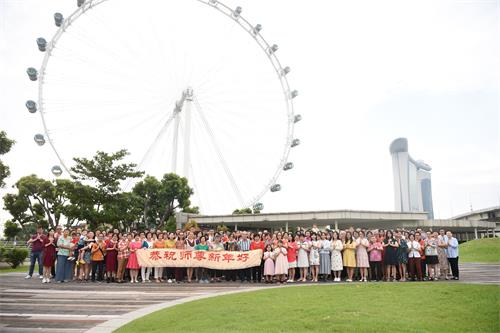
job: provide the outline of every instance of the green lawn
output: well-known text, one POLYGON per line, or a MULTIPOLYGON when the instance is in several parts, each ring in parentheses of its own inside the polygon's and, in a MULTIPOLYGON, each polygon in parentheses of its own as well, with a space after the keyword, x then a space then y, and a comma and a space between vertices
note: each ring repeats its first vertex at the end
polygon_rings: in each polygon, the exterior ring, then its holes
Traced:
POLYGON ((398 332, 500 332, 500 286, 451 283, 375 283, 361 284, 357 283, 348 285, 321 285, 300 287, 280 288, 215 297, 183 304, 159 311, 136 320, 115 331, 115 333, 136 332, 149 332, 153 333, 170 332, 324 332, 371 332, 382 333, 391 331, 398 332))
MULTIPOLYGON (((19 266, 18 267, 14 269, 10 267, 0 267, 0 274, 5 273, 19 272, 23 272, 28 273, 29 267, 29 262, 23 265, 19 266)), ((35 274, 33 275, 38 274, 38 266, 39 265, 35 264, 34 273, 35 274)))
POLYGON ((459 258, 460 262, 471 262, 494 263, 500 263, 500 238, 496 237, 497 238, 487 238, 469 241, 461 244, 459 248, 459 258))

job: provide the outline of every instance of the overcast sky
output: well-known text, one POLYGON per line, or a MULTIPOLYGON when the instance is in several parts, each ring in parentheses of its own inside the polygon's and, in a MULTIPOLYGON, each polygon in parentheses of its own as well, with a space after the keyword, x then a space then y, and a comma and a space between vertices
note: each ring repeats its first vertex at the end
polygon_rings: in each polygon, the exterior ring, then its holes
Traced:
MULTIPOLYGON (((408 137, 410 155, 431 165, 435 218, 446 218, 475 209, 500 205, 499 70, 499 7, 495 1, 369 1, 227 0, 229 7, 242 6, 244 18, 264 26, 262 33, 269 42, 279 44, 279 57, 282 63, 292 67, 288 82, 301 93, 295 100, 295 112, 303 115, 303 121, 297 124, 295 136, 303 142, 291 152, 290 159, 296 166, 280 180, 283 190, 278 193, 268 193, 262 199, 267 212, 282 211, 346 209, 394 210, 392 171, 389 145, 394 138, 408 137)), ((48 40, 55 31, 52 16, 56 10, 67 16, 76 8, 76 0, 0 0, 0 128, 17 142, 12 151, 1 159, 11 166, 12 175, 7 181, 7 188, 0 191, 2 196, 19 177, 32 173, 51 178, 50 167, 58 162, 48 147, 37 147, 32 136, 42 130, 40 116, 28 113, 24 105, 27 99, 37 99, 37 85, 29 81, 25 72, 28 66, 39 68, 43 55, 36 49, 35 38, 45 35, 48 40)), ((179 15, 194 29, 203 30, 213 26, 205 15, 190 16, 183 12, 179 15)), ((118 23, 134 19, 134 13, 121 10, 119 0, 108 0, 118 23)), ((176 11, 179 1, 163 1, 160 8, 151 8, 153 12, 164 13, 176 11)), ((240 66, 257 73, 261 68, 250 54, 248 59, 239 58, 240 66)), ((251 169, 247 180, 237 180, 241 186, 253 185, 251 169)), ((125 38, 138 31, 115 30, 125 38)), ((144 41, 142 55, 146 56, 148 44, 144 41)), ((189 40, 196 45, 203 41, 189 40)), ((232 70, 228 63, 226 75, 232 70)), ((150 66, 156 67, 153 57, 150 66)))

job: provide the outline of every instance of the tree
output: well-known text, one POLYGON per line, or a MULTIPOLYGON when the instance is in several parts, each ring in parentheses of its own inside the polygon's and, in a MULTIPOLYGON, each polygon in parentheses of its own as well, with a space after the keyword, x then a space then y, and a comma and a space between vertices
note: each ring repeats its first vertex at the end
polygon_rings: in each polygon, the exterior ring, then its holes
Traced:
POLYGON ((245 214, 252 214, 252 209, 247 207, 248 208, 236 209, 234 210, 232 214, 234 215, 245 214))
POLYGON ((193 189, 189 187, 188 180, 173 173, 166 173, 160 181, 152 176, 148 176, 142 181, 137 183, 132 191, 142 199, 142 222, 148 226, 156 226, 159 230, 163 227, 170 217, 174 216, 176 211, 191 212, 198 212, 198 207, 190 207, 190 197, 193 193, 193 189))
POLYGON ((100 224, 108 224, 116 226, 121 223, 132 218, 135 220, 137 216, 131 217, 132 212, 136 212, 136 209, 126 209, 127 205, 133 201, 137 201, 135 197, 120 192, 120 186, 123 181, 127 179, 141 177, 145 172, 135 170, 137 165, 133 163, 120 163, 129 153, 124 149, 117 152, 110 154, 104 152, 98 151, 92 159, 82 158, 74 158, 76 165, 71 168, 72 176, 77 182, 74 195, 70 198, 73 206, 68 214, 74 218, 87 220, 91 228, 95 228, 100 224))
POLYGON ((40 178, 35 175, 31 175, 20 178, 14 186, 19 191, 15 194, 6 194, 4 197, 4 204, 5 208, 13 217, 13 222, 17 222, 23 227, 27 224, 32 223, 39 224, 45 227, 55 228, 59 224, 62 215, 65 210, 65 205, 69 204, 67 197, 73 186, 73 181, 65 179, 59 179, 55 181, 51 181, 40 178))
MULTIPOLYGON (((2 131, 0 131, 0 155, 4 155, 10 151, 15 142, 15 141, 12 140, 8 138, 6 132, 2 131)), ((4 181, 10 174, 10 170, 8 166, 6 165, 0 160, 0 187, 6 186, 4 181)))
POLYGON ((11 240, 15 238, 16 238, 16 236, 20 235, 22 231, 22 228, 16 223, 9 220, 4 224, 4 235, 7 240, 11 240))

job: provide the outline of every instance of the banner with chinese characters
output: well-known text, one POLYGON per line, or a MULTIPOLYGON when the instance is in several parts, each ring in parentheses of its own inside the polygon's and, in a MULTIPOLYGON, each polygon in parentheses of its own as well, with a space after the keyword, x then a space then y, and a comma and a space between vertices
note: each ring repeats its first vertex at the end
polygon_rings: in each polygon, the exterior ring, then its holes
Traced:
POLYGON ((203 251, 191 250, 169 249, 140 249, 136 251, 138 261, 140 266, 149 267, 202 267, 210 269, 225 270, 242 269, 261 265, 262 250, 255 250, 242 252, 238 251, 203 251))

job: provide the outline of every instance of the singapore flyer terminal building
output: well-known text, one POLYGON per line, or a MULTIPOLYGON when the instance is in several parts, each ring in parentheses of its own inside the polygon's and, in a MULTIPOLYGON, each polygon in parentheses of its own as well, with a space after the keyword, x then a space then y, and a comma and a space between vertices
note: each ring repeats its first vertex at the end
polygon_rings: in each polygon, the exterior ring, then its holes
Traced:
MULTIPOLYGON (((212 215, 178 214, 177 219, 179 226, 193 219, 201 225, 215 228, 222 224, 235 229, 249 230, 262 229, 290 231, 298 227, 309 228, 315 223, 319 228, 344 229, 351 227, 373 229, 392 229, 399 228, 412 229, 421 228, 426 231, 430 229, 434 230, 445 229, 451 230, 456 234, 458 239, 463 241, 482 237, 494 234, 496 223, 491 221, 464 219, 448 219, 428 220, 426 212, 402 212, 380 211, 346 210, 332 210, 328 211, 304 211, 290 212, 231 215, 212 215)), ((499 214, 499 208, 496 213, 499 214)))

